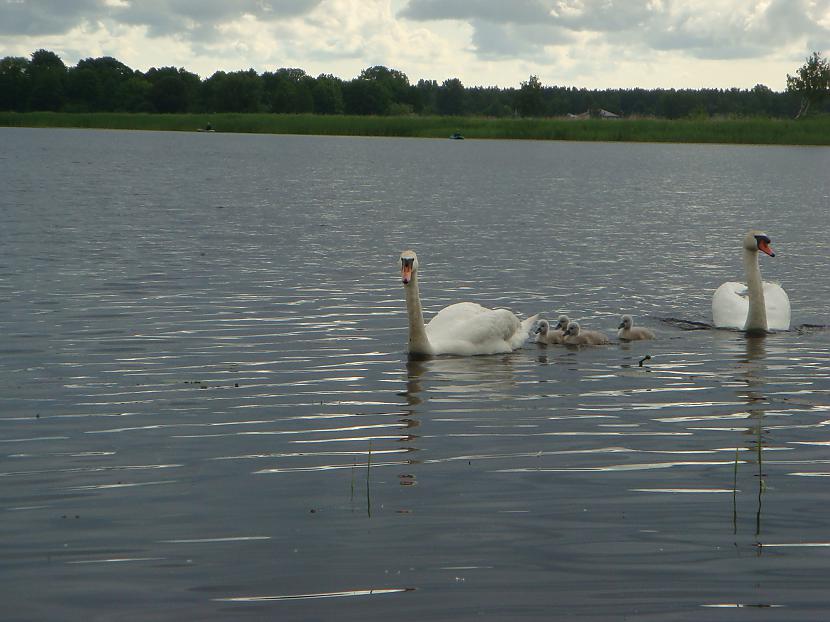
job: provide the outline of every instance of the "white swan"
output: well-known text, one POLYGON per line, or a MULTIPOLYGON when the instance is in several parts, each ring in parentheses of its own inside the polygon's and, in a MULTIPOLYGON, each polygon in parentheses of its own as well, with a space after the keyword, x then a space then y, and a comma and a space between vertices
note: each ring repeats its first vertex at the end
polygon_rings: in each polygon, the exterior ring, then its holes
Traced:
POLYGON ((774 330, 788 330, 790 326, 790 305, 788 295, 778 284, 762 281, 758 261, 758 250, 774 258, 775 255, 770 246, 770 238, 762 232, 753 230, 748 232, 742 241, 743 260, 747 283, 725 282, 715 292, 712 299, 713 320, 716 327, 738 329, 758 333, 774 330))
POLYGON ((633 319, 631 315, 626 314, 622 316, 621 321, 618 327, 618 338, 629 341, 638 340, 645 340, 654 339, 655 337, 654 333, 650 330, 646 328, 633 326, 633 319))
POLYGON ((528 338, 530 329, 539 316, 535 315, 523 321, 507 309, 488 309, 472 302, 464 302, 451 305, 439 311, 428 324, 424 324, 418 285, 418 259, 413 251, 407 250, 400 255, 401 276, 405 291, 409 326, 409 353, 414 354, 434 355, 441 354, 451 354, 467 356, 509 352, 521 346, 528 338))
POLYGON ((571 320, 565 315, 561 315, 555 327, 552 330, 548 321, 543 319, 539 321, 536 330, 536 335, 535 342, 545 344, 560 344, 564 343, 564 332, 571 320))
POLYGON ((567 345, 605 345, 610 343, 606 335, 598 331, 588 330, 583 331, 578 323, 571 321, 564 333, 564 343, 567 345))

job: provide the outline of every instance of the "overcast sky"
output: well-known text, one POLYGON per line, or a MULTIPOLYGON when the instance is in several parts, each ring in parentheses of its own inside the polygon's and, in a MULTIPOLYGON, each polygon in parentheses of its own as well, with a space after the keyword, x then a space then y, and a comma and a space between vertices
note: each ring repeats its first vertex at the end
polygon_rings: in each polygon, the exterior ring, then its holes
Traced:
POLYGON ((28 56, 39 47, 55 51, 70 66, 85 57, 112 56, 136 69, 165 66, 183 67, 206 78, 216 71, 254 68, 257 72, 297 66, 313 76, 328 72, 350 80, 366 67, 380 64, 405 72, 413 83, 422 78, 442 81, 456 76, 467 86, 517 86, 532 73, 544 83, 592 88, 636 87, 749 88, 759 83, 783 91, 787 72, 793 74, 812 50, 830 54, 830 0, 0 0, 0 56, 28 56))

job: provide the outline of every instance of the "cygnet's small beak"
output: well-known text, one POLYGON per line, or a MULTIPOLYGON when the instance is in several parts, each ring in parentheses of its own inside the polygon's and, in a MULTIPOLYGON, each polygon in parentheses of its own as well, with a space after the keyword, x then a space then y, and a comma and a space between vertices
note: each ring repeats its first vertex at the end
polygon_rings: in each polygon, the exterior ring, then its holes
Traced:
POLYGON ((620 329, 624 328, 625 326, 625 322, 620 322, 620 323, 617 328, 620 329))

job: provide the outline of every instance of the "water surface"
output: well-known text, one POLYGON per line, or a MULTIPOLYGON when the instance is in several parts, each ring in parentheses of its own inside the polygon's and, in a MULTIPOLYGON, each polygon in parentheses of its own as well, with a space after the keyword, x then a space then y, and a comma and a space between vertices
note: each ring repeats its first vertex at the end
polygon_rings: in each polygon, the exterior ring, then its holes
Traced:
POLYGON ((453 620, 558 619, 826 619, 830 457, 830 332, 809 327, 754 340, 732 331, 686 330, 664 318, 708 322, 710 295, 719 283, 741 277, 739 242, 746 229, 761 226, 771 237, 778 256, 760 261, 765 278, 781 282, 791 297, 794 325, 829 324, 826 219, 830 202, 830 149, 814 148, 380 139, 14 129, 0 129, 0 483, 1 600, 8 619, 226 620, 231 619, 453 620), (418 251, 426 316, 460 299, 511 308, 521 315, 565 313, 610 334, 624 311, 658 333, 654 342, 579 349, 529 345, 507 356, 406 360, 406 318, 396 259, 405 247, 418 251))

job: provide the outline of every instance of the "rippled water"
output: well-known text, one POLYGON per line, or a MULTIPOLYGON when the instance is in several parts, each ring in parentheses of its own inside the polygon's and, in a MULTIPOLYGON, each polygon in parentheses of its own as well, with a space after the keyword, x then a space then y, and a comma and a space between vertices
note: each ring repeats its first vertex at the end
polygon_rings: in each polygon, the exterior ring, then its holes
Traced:
POLYGON ((762 607, 764 620, 824 620, 830 600, 826 588, 830 454, 830 331, 808 327, 755 340, 730 331, 686 330, 665 318, 707 322, 711 293, 718 284, 741 276, 738 240, 749 226, 764 227, 779 255, 762 259, 762 272, 789 290, 795 326, 830 324, 827 249, 830 149, 375 139, 0 129, 0 518, 0 592, 6 619, 226 620, 230 619, 455 620, 480 619, 689 620, 752 619, 723 609, 762 607), (551 317, 563 312, 610 333, 624 311, 658 333, 654 342, 581 349, 529 345, 511 355, 408 361, 398 255, 406 246, 418 250, 426 315, 462 298, 551 317))

